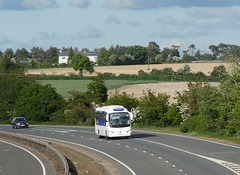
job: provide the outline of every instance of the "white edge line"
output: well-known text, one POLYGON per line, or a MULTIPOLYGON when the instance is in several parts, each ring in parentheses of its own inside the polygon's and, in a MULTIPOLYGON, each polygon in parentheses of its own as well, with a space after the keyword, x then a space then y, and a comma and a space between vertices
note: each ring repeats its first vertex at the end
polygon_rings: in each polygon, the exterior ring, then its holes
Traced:
POLYGON ((33 135, 29 135, 27 134, 28 136, 41 138, 45 139, 49 139, 61 142, 75 145, 83 147, 94 151, 102 154, 114 160, 119 163, 127 169, 133 174, 131 175, 136 175, 136 174, 132 169, 122 162, 121 161, 106 153, 101 151, 88 146, 72 142, 64 141, 65 140, 60 140, 52 138, 37 136, 33 135))
MULTIPOLYGON (((211 161, 220 165, 237 174, 238 175, 240 175, 240 174, 233 169, 232 169, 229 167, 223 164, 224 162, 226 163, 230 163, 232 162, 229 162, 217 159, 204 156, 203 156, 199 154, 194 153, 178 148, 168 145, 154 141, 152 141, 144 139, 136 139, 139 140, 155 144, 160 145, 176 150, 192 155, 198 157, 211 161)), ((238 165, 239 164, 232 163, 232 164, 238 165)))
POLYGON ((40 163, 41 167, 42 167, 43 175, 46 175, 46 170, 44 165, 40 159, 38 157, 28 150, 24 148, 9 142, 6 142, 2 140, 0 140, 0 142, 2 142, 8 144, 9 144, 16 147, 21 149, 27 152, 31 155, 40 163))
POLYGON ((141 132, 145 132, 157 134, 162 135, 169 135, 174 136, 187 138, 192 139, 203 141, 207 142, 221 145, 235 148, 240 149, 240 146, 232 144, 222 143, 224 142, 219 142, 211 140, 201 138, 197 138, 192 136, 187 136, 178 134, 164 133, 151 131, 139 130, 133 130, 131 131, 141 132))

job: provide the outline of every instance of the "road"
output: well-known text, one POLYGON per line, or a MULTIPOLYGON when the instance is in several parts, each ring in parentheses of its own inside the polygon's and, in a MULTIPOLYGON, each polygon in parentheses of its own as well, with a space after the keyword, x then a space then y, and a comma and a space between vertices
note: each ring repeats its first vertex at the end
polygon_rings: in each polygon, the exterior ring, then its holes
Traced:
POLYGON ((119 165, 120 170, 122 174, 131 174, 144 175, 148 174, 155 175, 204 175, 240 175, 240 146, 212 141, 177 135, 142 131, 132 131, 132 135, 130 139, 117 138, 108 140, 104 139, 99 139, 94 132, 94 128, 88 127, 57 127, 31 126, 27 129, 13 129, 9 126, 0 125, 0 130, 17 133, 48 138, 66 143, 72 144, 79 147, 84 147, 97 154, 101 154, 109 159, 119 165))
POLYGON ((0 140, 0 174, 2 175, 13 174, 11 175, 17 174, 24 175, 22 174, 29 175, 45 175, 46 171, 45 167, 40 159, 35 155, 29 151, 24 148, 14 144, 3 141, 0 140))

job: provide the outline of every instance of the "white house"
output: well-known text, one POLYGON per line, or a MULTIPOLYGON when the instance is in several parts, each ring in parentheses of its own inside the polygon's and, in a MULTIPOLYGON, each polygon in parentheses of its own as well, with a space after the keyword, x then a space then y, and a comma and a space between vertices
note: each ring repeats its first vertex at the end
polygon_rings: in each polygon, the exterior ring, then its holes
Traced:
MULTIPOLYGON (((95 64, 97 63, 97 59, 100 52, 101 51, 97 51, 93 52, 77 52, 83 55, 88 57, 90 60, 91 61, 95 64)), ((60 53, 59 58, 59 64, 64 64, 62 63, 68 64, 69 53, 68 51, 64 51, 60 53)))
POLYGON ((63 63, 67 64, 68 62, 68 57, 69 59, 68 53, 70 52, 65 51, 63 52, 61 52, 59 56, 59 64, 63 64, 63 63))

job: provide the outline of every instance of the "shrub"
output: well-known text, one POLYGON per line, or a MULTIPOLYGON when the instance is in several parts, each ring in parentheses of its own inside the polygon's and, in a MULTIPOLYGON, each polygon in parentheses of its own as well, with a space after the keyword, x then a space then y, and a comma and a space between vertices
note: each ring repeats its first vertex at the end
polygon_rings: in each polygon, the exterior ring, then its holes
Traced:
POLYGON ((42 86, 36 83, 35 83, 23 88, 20 92, 17 98, 14 111, 16 112, 14 116, 22 116, 26 118, 27 120, 37 122, 42 121, 47 122, 45 121, 50 121, 50 116, 57 113, 59 114, 64 111, 65 106, 65 102, 63 98, 56 92, 54 88, 53 88, 49 85, 42 86))
POLYGON ((92 82, 90 82, 87 86, 87 91, 86 93, 93 98, 96 103, 101 103, 106 102, 108 96, 107 93, 107 87, 106 87, 104 82, 101 76, 97 76, 97 77, 92 78, 92 82))
POLYGON ((128 109, 130 112, 133 108, 134 110, 138 105, 138 100, 132 96, 134 95, 132 93, 131 95, 126 93, 127 92, 118 93, 120 92, 116 90, 114 94, 110 96, 105 104, 106 105, 121 105, 128 109))
POLYGON ((144 96, 140 98, 139 107, 140 119, 139 119, 141 123, 144 123, 148 125, 162 126, 166 126, 167 125, 166 123, 163 119, 168 110, 169 100, 170 96, 165 94, 159 93, 158 92, 157 96, 150 90, 146 91, 148 92, 144 92, 144 96))
POLYGON ((225 66, 222 65, 214 67, 214 69, 211 73, 211 76, 224 76, 227 72, 225 66))
POLYGON ((73 96, 68 102, 67 105, 66 118, 65 122, 68 124, 72 124, 76 125, 77 124, 81 124, 86 122, 90 120, 93 115, 94 117, 94 110, 92 105, 92 101, 93 102, 91 97, 85 93, 76 91, 72 91, 68 92, 73 96))

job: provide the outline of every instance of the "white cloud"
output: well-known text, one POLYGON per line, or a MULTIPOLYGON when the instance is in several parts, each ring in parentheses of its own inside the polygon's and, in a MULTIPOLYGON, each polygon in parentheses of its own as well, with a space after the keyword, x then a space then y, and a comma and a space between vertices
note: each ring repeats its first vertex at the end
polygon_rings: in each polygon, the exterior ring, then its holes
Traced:
POLYGON ((127 24, 135 27, 140 26, 144 25, 143 24, 139 22, 135 21, 128 21, 127 24))
POLYGON ((56 0, 23 0, 22 5, 24 7, 27 9, 40 9, 49 8, 53 8, 57 6, 56 2, 54 1, 56 0))
POLYGON ((199 37, 211 35, 217 34, 217 32, 216 31, 212 31, 207 29, 203 30, 200 28, 191 28, 193 29, 186 28, 183 30, 179 30, 166 28, 162 27, 161 29, 157 31, 150 34, 150 37, 159 38, 170 38, 168 39, 175 38, 195 38, 195 39, 199 37))
POLYGON ((135 3, 130 0, 106 0, 105 5, 109 8, 120 8, 118 9, 123 8, 134 8, 135 4, 135 3))
POLYGON ((180 26, 184 27, 189 26, 195 26, 199 25, 194 21, 192 20, 182 19, 184 20, 180 19, 174 18, 172 16, 166 15, 167 16, 157 18, 156 21, 157 23, 162 24, 174 26, 180 26))
POLYGON ((85 26, 81 32, 81 33, 78 34, 80 38, 101 38, 104 34, 102 31, 90 25, 91 26, 85 26))
POLYGON ((74 7, 85 8, 89 6, 91 2, 89 1, 91 0, 72 0, 69 2, 69 6, 70 5, 74 7))
POLYGON ((5 36, 3 35, 2 35, 0 35, 0 43, 3 43, 9 39, 5 36))
POLYGON ((196 17, 205 19, 214 18, 224 18, 235 19, 239 19, 240 17, 240 6, 234 6, 230 7, 225 7, 207 8, 195 8, 186 13, 192 16, 192 17, 196 17))
POLYGON ((106 20, 106 23, 119 24, 121 24, 121 22, 117 16, 108 16, 106 20))
POLYGON ((57 5, 56 0, 10 0, 1 0, 0 3, 0 9, 3 10, 25 10, 40 9, 53 8, 58 7, 58 3, 57 5))
POLYGON ((240 1, 232 0, 227 0, 229 1, 223 0, 213 0, 215 1, 204 0, 198 1, 200 0, 106 0, 104 5, 109 8, 120 9, 153 9, 169 7, 181 7, 185 8, 196 7, 225 7, 236 6, 240 6, 240 1))

